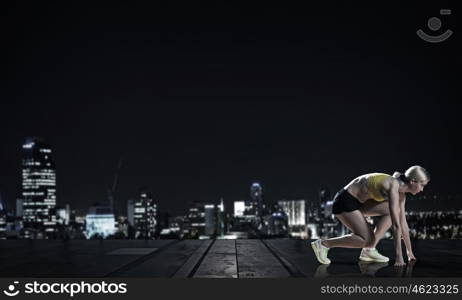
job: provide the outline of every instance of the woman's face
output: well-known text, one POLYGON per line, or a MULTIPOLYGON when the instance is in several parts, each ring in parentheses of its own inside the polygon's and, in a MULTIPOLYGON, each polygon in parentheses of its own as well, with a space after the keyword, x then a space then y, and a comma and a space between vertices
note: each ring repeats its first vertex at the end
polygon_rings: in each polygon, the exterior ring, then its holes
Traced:
POLYGON ((415 195, 423 191, 425 186, 429 183, 428 182, 427 180, 419 181, 415 180, 411 180, 409 184, 409 189, 411 194, 415 195))

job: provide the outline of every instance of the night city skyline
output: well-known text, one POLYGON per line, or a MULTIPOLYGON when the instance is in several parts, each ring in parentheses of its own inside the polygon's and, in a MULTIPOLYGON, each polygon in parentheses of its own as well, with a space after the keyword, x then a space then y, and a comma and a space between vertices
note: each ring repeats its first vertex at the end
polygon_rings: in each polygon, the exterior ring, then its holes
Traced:
MULTIPOLYGON (((51 145, 56 166, 57 204, 85 209, 97 202, 104 203, 120 158, 122 162, 115 198, 120 211, 144 186, 150 190, 161 211, 182 215, 193 201, 217 204, 222 197, 228 207, 235 201, 248 199, 250 184, 261 182, 267 203, 285 199, 315 200, 320 187, 328 187, 333 193, 362 173, 403 171, 414 163, 424 166, 433 177, 424 194, 460 195, 459 174, 462 166, 460 156, 460 91, 457 73, 461 66, 461 43, 458 33, 439 45, 424 43, 414 33, 444 6, 373 7, 325 6, 302 10, 294 6, 273 6, 240 8, 224 4, 192 11, 192 4, 177 7, 131 4, 94 7, 60 2, 48 5, 12 3, 3 15, 8 58, 6 88, 2 89, 0 173, 0 193, 10 209, 20 195, 21 175, 21 148, 26 137, 41 136, 51 145)), ((443 27, 457 27, 455 15, 444 19, 443 27)))

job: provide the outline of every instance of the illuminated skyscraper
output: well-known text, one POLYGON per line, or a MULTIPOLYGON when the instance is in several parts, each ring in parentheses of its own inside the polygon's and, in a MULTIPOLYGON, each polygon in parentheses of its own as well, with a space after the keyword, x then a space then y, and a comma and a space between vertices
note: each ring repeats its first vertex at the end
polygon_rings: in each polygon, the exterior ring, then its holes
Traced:
POLYGON ((250 189, 250 198, 254 209, 257 222, 262 222, 263 210, 264 209, 263 198, 262 188, 260 184, 258 183, 253 183, 250 189))
POLYGON ((262 197, 262 188, 260 184, 258 183, 253 183, 251 186, 250 193, 250 197, 253 203, 254 202, 256 204, 259 202, 262 197))
POLYGON ((138 237, 149 238, 154 238, 155 229, 157 222, 157 206, 154 202, 152 194, 143 189, 140 192, 139 198, 134 202, 133 215, 134 221, 134 225, 137 232, 136 234, 138 237))
POLYGON ((55 211, 56 203, 56 175, 55 166, 52 157, 52 151, 50 145, 46 144, 43 139, 34 137, 35 138, 27 138, 23 145, 22 174, 22 190, 23 212, 24 227, 48 233, 55 231, 56 221, 55 211))

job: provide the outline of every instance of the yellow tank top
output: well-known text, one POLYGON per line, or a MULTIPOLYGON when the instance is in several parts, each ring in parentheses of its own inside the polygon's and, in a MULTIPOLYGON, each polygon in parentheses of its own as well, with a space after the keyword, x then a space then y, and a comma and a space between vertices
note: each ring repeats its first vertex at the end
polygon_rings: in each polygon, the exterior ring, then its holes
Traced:
POLYGON ((383 183, 386 179, 390 177, 390 175, 382 173, 373 173, 368 177, 367 182, 367 186, 369 194, 372 198, 374 200, 380 202, 384 201, 385 199, 381 192, 382 186, 383 188, 383 183))

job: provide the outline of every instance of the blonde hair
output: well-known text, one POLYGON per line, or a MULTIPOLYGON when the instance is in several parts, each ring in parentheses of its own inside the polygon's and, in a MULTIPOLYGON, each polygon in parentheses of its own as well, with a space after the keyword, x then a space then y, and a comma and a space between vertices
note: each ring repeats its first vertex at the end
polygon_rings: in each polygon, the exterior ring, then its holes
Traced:
POLYGON ((405 182, 410 182, 411 180, 418 181, 429 181, 430 179, 430 175, 427 170, 420 166, 416 165, 412 166, 405 171, 404 174, 398 171, 394 172, 393 177, 398 178, 405 182))

